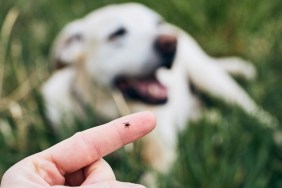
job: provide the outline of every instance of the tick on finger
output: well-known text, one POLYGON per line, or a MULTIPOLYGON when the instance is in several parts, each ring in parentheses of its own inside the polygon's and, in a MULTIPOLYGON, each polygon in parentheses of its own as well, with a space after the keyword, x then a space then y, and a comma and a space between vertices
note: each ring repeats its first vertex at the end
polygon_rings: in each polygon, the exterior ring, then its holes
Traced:
POLYGON ((126 129, 127 128, 128 128, 132 125, 128 122, 130 121, 123 123, 126 129))

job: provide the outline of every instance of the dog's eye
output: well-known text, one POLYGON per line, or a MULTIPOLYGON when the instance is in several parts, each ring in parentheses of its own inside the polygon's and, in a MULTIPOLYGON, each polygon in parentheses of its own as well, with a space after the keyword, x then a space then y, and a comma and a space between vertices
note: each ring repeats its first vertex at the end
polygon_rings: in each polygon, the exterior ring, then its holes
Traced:
POLYGON ((76 34, 71 38, 74 40, 81 41, 83 38, 81 34, 76 34))
POLYGON ((68 45, 74 42, 82 41, 83 39, 83 38, 81 34, 76 34, 70 37, 70 38, 66 40, 65 44, 68 45))
POLYGON ((157 26, 160 26, 164 24, 166 22, 162 19, 158 19, 160 20, 157 20, 157 26))
POLYGON ((108 39, 111 40, 115 40, 117 38, 124 36, 127 32, 125 28, 122 27, 120 28, 110 35, 108 39))

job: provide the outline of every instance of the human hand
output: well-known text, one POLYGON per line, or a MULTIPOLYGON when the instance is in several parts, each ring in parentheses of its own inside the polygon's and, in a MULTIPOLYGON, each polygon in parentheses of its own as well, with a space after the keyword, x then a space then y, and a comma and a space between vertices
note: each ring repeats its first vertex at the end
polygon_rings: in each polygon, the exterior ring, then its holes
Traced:
POLYGON ((95 127, 82 132, 77 133, 71 137, 41 152, 28 157, 17 163, 8 170, 4 175, 1 184, 2 188, 15 188, 26 187, 30 188, 35 187, 48 187, 61 188, 75 186, 83 188, 111 188, 144 187, 136 184, 121 182, 117 181, 111 168, 107 162, 103 158, 103 157, 125 145, 134 141, 142 137, 154 129, 156 122, 155 117, 149 112, 142 112, 120 118, 101 126, 95 127), (125 122, 130 122, 130 127, 125 127, 125 122))

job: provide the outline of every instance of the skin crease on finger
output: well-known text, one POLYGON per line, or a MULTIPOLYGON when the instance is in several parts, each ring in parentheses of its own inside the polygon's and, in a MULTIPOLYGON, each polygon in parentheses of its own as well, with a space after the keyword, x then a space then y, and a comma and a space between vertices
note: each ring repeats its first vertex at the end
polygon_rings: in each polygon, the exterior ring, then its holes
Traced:
MULTIPOLYGON (((156 125, 156 120, 154 115, 149 112, 142 112, 123 117, 101 126, 95 127, 79 133, 46 150, 28 157, 11 167, 4 175, 1 184, 2 188, 19 187, 38 187, 42 187, 68 184, 72 186, 83 185, 87 186, 94 183, 103 184, 104 182, 104 187, 112 187, 108 181, 116 183, 114 174, 110 166, 101 158, 125 145, 134 141, 144 136, 154 129, 156 125), (124 130, 124 122, 130 121, 131 126, 124 130)), ((136 184, 128 184, 124 187, 131 187, 136 184)))

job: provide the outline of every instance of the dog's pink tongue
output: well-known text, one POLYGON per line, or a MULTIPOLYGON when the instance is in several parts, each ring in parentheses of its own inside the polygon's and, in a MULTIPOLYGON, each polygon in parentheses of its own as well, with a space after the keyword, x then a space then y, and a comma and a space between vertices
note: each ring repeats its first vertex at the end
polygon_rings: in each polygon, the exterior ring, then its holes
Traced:
POLYGON ((136 87, 143 96, 148 96, 154 99, 158 99, 158 100, 162 99, 166 99, 167 97, 167 90, 162 84, 155 80, 146 80, 148 81, 144 81, 136 83, 136 87))

